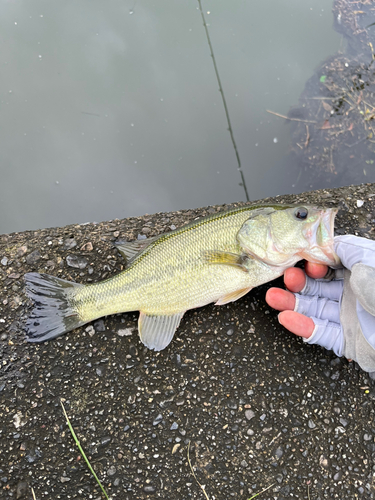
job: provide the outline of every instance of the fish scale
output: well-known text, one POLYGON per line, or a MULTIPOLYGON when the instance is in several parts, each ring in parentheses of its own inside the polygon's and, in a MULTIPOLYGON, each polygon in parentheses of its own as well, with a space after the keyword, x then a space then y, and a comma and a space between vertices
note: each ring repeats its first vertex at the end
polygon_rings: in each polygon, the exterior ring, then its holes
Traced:
POLYGON ((143 310, 153 314, 173 313, 193 308, 215 301, 221 296, 240 288, 254 287, 252 276, 230 266, 214 266, 205 260, 204 255, 206 251, 211 249, 237 253, 242 252, 235 237, 238 231, 255 207, 246 207, 213 216, 162 236, 135 260, 130 267, 117 276, 80 290, 76 300, 83 303, 81 317, 90 321, 98 308, 105 315, 134 310, 143 310), (163 296, 160 295, 160 283, 163 283, 163 296), (95 302, 94 297, 102 297, 100 302, 95 302), (92 304, 92 309, 87 306, 88 302, 92 304))

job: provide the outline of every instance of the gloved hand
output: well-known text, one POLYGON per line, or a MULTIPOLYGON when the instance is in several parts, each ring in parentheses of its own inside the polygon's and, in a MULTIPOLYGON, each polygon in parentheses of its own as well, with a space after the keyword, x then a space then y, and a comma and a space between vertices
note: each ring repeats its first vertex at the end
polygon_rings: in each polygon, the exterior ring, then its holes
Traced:
MULTIPOLYGON (((335 237, 335 250, 345 268, 333 271, 334 278, 331 282, 326 279, 314 279, 305 275, 301 269, 295 268, 288 269, 284 276, 285 283, 290 292, 274 288, 267 291, 266 300, 270 306, 282 311, 279 315, 280 323, 294 333, 304 338, 305 343, 318 344, 328 349, 332 349, 336 354, 357 361, 364 371, 375 372, 375 241, 350 235, 335 237)), ((320 266, 307 263, 306 271, 311 277, 320 278, 327 272, 326 266, 320 266)))

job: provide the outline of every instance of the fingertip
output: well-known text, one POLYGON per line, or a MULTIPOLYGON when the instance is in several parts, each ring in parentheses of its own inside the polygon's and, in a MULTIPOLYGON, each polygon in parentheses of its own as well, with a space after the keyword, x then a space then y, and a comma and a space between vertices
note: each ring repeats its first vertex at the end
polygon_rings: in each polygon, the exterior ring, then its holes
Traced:
POLYGON ((320 279, 325 277, 328 271, 328 266, 327 266, 323 264, 318 264, 306 261, 305 266, 305 270, 307 275, 312 278, 316 279, 320 279))
POLYGON ((272 307, 271 303, 273 300, 276 288, 275 287, 271 287, 273 288, 268 289, 266 293, 265 298, 266 302, 272 307))
POLYGON ((292 311, 286 310, 279 313, 278 318, 280 324, 296 335, 305 338, 309 338, 312 334, 315 328, 314 321, 310 318, 302 314, 292 311))
POLYGON ((306 276, 303 270, 299 268, 290 268, 285 271, 284 276, 284 280, 285 284, 290 291, 295 293, 300 291, 304 288, 306 281, 306 276))
POLYGON ((279 288, 273 287, 268 290, 265 297, 266 301, 270 307, 280 311, 289 310, 293 310, 295 306, 295 296, 290 292, 279 288))

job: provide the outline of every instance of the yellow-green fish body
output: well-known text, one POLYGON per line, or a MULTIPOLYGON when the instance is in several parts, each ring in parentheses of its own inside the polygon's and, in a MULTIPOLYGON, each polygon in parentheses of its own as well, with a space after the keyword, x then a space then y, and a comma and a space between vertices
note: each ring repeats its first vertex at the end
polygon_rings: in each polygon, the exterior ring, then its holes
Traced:
POLYGON ((47 340, 100 317, 122 312, 140 310, 139 331, 142 342, 151 349, 161 350, 169 344, 185 311, 214 302, 221 304, 236 300, 254 287, 280 276, 285 269, 305 257, 332 265, 338 262, 332 251, 333 221, 335 210, 285 205, 253 205, 215 214, 173 231, 157 237, 125 244, 118 247, 128 261, 128 267, 118 275, 98 283, 87 285, 74 284, 57 278, 31 273, 25 275, 28 295, 38 303, 27 324, 29 340, 36 341, 47 340), (305 210, 309 214, 303 219, 298 219, 294 214, 296 210, 305 210), (317 234, 321 241, 316 241, 317 234))

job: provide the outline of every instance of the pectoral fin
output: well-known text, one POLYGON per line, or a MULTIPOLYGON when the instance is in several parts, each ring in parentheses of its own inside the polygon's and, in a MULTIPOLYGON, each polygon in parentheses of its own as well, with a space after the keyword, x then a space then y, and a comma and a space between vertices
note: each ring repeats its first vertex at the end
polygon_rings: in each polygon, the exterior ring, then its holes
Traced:
POLYGON ((244 254, 237 254, 228 252, 220 251, 207 251, 205 254, 205 258, 208 263, 213 264, 217 264, 228 265, 238 267, 243 270, 247 272, 246 263, 249 257, 244 254))
POLYGON ((143 344, 150 349, 154 349, 156 351, 160 351, 167 347, 172 340, 175 332, 185 311, 172 315, 156 316, 158 315, 150 315, 141 311, 138 322, 138 326, 140 338, 143 344))
POLYGON ((215 304, 216 305, 222 305, 226 304, 230 302, 233 302, 237 300, 243 296, 251 290, 251 286, 250 288, 241 289, 234 292, 229 293, 221 297, 215 304))

